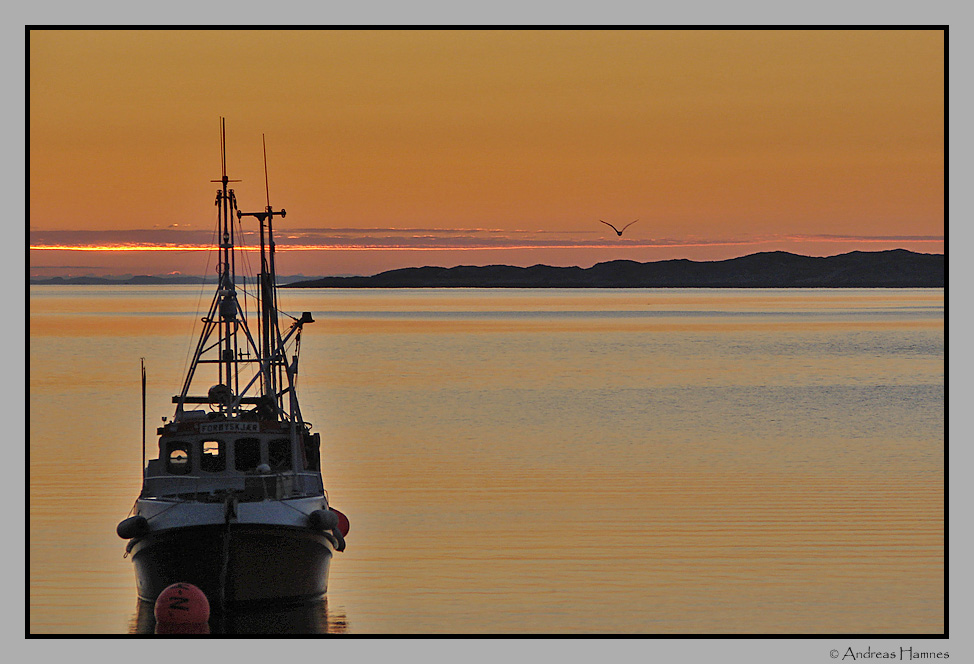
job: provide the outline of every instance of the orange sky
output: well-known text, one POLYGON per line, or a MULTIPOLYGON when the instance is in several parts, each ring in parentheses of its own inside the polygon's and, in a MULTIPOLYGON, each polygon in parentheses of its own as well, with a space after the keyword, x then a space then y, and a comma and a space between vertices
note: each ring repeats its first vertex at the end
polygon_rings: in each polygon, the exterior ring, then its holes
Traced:
POLYGON ((219 116, 227 117, 228 170, 243 211, 264 206, 261 134, 266 134, 271 204, 286 208, 278 263, 281 274, 368 274, 392 267, 491 263, 589 265, 602 260, 717 259, 774 249, 817 255, 901 247, 930 253, 944 252, 944 34, 940 31, 184 31, 40 31, 29 35, 29 227, 31 250, 30 275, 204 272, 205 252, 175 251, 207 242, 215 220, 213 179, 220 177, 219 116), (598 219, 619 225, 640 218, 620 239, 598 219), (82 248, 124 246, 130 250, 86 251, 82 248))

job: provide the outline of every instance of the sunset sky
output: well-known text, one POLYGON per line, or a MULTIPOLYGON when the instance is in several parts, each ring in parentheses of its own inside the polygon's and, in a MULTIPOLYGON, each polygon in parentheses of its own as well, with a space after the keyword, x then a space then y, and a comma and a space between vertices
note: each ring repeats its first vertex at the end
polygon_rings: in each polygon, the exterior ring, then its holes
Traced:
POLYGON ((440 31, 153 31, 35 30, 29 34, 29 232, 31 276, 203 273, 216 220, 215 195, 220 169, 219 117, 226 117, 228 173, 243 211, 261 210, 265 203, 261 135, 266 135, 270 202, 288 216, 276 225, 280 274, 369 274, 396 267, 457 264, 590 265, 604 260, 721 259, 774 249, 815 256, 898 248, 930 253, 945 252, 945 43, 943 31, 586 30, 440 31), (620 238, 599 219, 621 226, 639 218, 620 238))

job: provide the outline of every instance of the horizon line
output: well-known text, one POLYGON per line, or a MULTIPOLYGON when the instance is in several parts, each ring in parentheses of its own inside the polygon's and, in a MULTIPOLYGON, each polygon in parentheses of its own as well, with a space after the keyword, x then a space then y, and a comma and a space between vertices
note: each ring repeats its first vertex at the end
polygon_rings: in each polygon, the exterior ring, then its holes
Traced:
MULTIPOLYGON (((788 242, 797 244, 816 243, 848 244, 852 243, 875 244, 897 242, 924 243, 934 244, 946 242, 943 236, 877 236, 865 237, 832 235, 812 236, 793 235, 768 238, 734 240, 628 241, 593 243, 473 244, 455 244, 434 246, 372 243, 366 244, 290 244, 275 242, 275 250, 279 252, 316 251, 504 251, 537 249, 541 250, 627 249, 667 249, 687 247, 753 246, 778 242, 788 242)), ((215 250, 213 244, 154 244, 115 243, 94 245, 74 244, 45 244, 29 245, 29 251, 106 252, 194 252, 215 250)), ((253 252, 259 251, 259 247, 248 245, 234 247, 242 251, 253 252)))
MULTIPOLYGON (((86 278, 119 279, 140 277, 210 279, 215 282, 218 278, 203 274, 176 272, 159 273, 112 273, 101 275, 96 275, 89 272, 83 275, 46 277, 38 275, 28 275, 29 279, 59 279, 86 278)), ((634 262, 642 264, 683 260, 702 263, 724 262, 765 253, 786 253, 807 258, 816 258, 816 257, 779 250, 761 251, 732 258, 704 260, 684 259, 662 259, 651 261, 633 261, 629 259, 613 259, 596 263, 591 266, 620 261, 634 262)), ((369 274, 306 274, 302 272, 295 272, 279 275, 283 278, 298 277, 312 279, 339 277, 371 277, 390 272, 406 269, 418 269, 415 265, 402 268, 392 268, 369 274)), ((821 256, 817 258, 830 258, 853 253, 881 253, 893 251, 903 251, 922 255, 945 256, 945 253, 925 254, 902 248, 866 252, 853 250, 827 256, 821 256)), ((41 270, 82 269, 96 270, 101 268, 93 266, 42 266, 31 266, 30 269, 41 270)), ((564 266, 539 263, 533 266, 590 269, 578 265, 564 266)), ((521 267, 515 265, 499 264, 486 266, 460 265, 455 267, 521 267)), ((442 267, 426 265, 422 267, 442 267)))

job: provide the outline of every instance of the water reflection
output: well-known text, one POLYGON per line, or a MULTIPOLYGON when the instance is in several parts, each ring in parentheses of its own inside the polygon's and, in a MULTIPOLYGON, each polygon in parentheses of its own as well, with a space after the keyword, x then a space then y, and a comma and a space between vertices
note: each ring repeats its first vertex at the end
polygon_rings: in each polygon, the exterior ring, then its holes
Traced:
MULTIPOLYGON (((285 293, 290 311, 311 311, 322 327, 303 342, 303 410, 327 437, 326 486, 341 508, 357 518, 350 554, 334 562, 328 607, 239 614, 208 626, 215 635, 355 634, 483 634, 943 633, 945 628, 945 342, 943 290, 539 292, 488 291, 329 292, 305 289, 285 293), (404 500, 410 509, 409 527, 422 533, 410 558, 401 556, 404 500), (579 311, 581 316, 520 316, 536 310, 579 311), (576 527, 578 514, 593 518, 598 527, 576 527), (401 319, 367 312, 407 312, 401 319), (689 313, 632 316, 641 311, 689 313)), ((171 412, 171 390, 180 386, 200 289, 168 290, 142 300, 104 289, 90 297, 54 287, 30 288, 30 633, 156 633, 151 604, 137 616, 132 568, 114 531, 140 487, 139 357, 150 367, 147 399, 154 423, 171 412), (86 509, 65 520, 64 492, 86 495, 86 509), (100 432, 83 445, 64 444, 66 430, 100 432)))
POLYGON ((211 615, 208 625, 177 632, 156 623, 153 604, 138 599, 136 611, 129 623, 129 634, 198 634, 202 633, 232 635, 319 634, 341 634, 347 631, 347 619, 343 612, 328 609, 327 598, 317 602, 279 607, 238 609, 227 613, 211 615))

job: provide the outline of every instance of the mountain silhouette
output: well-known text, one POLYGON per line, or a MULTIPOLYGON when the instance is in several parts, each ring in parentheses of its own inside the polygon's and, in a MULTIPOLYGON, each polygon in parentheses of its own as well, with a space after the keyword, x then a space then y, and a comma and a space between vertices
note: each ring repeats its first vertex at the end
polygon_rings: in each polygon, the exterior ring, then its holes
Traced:
POLYGON ((628 260, 618 260, 600 263, 588 268, 539 265, 523 268, 508 265, 406 268, 387 271, 371 276, 322 278, 288 284, 287 288, 416 288, 424 287, 457 288, 802 288, 945 287, 945 256, 941 254, 924 254, 897 249, 877 252, 854 252, 828 257, 810 257, 780 251, 759 253, 721 261, 694 261, 682 259, 640 263, 628 260))

